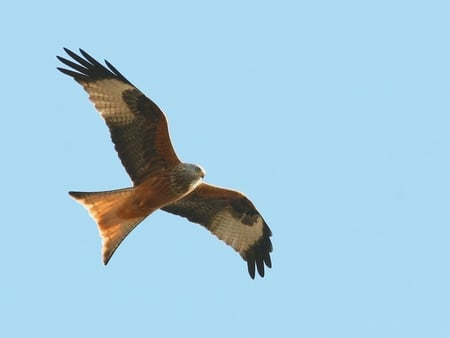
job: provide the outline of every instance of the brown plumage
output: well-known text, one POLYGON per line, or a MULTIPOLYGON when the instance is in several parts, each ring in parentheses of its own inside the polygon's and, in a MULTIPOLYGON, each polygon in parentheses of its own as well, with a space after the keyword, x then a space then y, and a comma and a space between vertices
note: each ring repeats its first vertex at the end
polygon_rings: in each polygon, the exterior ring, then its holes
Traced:
POLYGON ((119 71, 106 61, 107 68, 80 49, 81 56, 65 48, 66 53, 76 62, 57 56, 59 60, 71 69, 57 68, 62 72, 74 78, 85 90, 108 126, 115 148, 122 163, 133 182, 133 187, 119 190, 99 192, 68 192, 72 197, 85 206, 92 217, 97 223, 102 241, 103 262, 106 264, 125 237, 144 219, 153 212, 159 209, 184 217, 191 221, 202 225, 238 252, 247 263, 250 276, 254 279, 256 269, 260 275, 264 277, 264 265, 271 267, 270 253, 272 249, 270 238, 271 232, 265 221, 248 198, 240 192, 222 188, 203 183, 204 171, 200 166, 181 162, 178 158, 170 141, 166 117, 156 104, 148 98, 129 82, 119 71))

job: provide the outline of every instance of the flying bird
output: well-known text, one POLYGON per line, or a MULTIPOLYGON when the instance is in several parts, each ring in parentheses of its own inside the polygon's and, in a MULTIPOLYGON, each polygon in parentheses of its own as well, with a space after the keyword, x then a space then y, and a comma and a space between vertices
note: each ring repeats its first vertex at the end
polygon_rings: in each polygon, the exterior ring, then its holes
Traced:
POLYGON ((203 181, 205 171, 198 165, 181 162, 176 155, 170 140, 166 116, 158 106, 131 83, 113 66, 105 59, 106 67, 80 48, 80 56, 68 49, 63 48, 72 60, 57 56, 58 59, 71 69, 57 67, 61 72, 71 77, 82 86, 109 128, 111 138, 123 166, 132 180, 133 186, 129 188, 97 192, 69 192, 70 196, 83 205, 97 224, 102 243, 103 263, 106 265, 115 251, 128 234, 149 215, 158 209, 187 218, 189 221, 200 224, 239 253, 247 263, 249 275, 254 280, 256 269, 260 276, 264 277, 264 266, 271 267, 272 244, 270 238, 272 234, 267 224, 252 202, 241 192, 208 184, 203 181))

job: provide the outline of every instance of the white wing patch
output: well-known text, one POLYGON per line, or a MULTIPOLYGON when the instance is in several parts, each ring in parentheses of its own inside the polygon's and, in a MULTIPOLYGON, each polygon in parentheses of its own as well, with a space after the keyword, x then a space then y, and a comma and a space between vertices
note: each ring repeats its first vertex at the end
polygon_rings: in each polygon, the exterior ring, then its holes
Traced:
POLYGON ((210 229, 212 233, 232 247, 242 255, 256 242, 260 239, 263 233, 263 229, 264 223, 262 218, 258 217, 256 221, 253 225, 246 225, 240 220, 236 219, 225 210, 217 214, 212 223, 210 229))
POLYGON ((135 118, 134 114, 129 109, 129 108, 122 98, 123 93, 128 90, 134 90, 134 87, 119 80, 115 79, 105 79, 92 82, 83 83, 83 87, 89 93, 89 98, 93 103, 95 107, 100 113, 102 117, 110 123, 124 123, 133 121, 135 118))

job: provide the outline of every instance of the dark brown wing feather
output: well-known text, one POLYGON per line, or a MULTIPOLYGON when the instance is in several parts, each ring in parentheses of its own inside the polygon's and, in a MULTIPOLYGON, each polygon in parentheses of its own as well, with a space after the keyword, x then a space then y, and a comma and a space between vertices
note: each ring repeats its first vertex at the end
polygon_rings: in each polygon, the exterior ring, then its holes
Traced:
POLYGON ((272 252, 272 244, 270 238, 272 234, 269 228, 262 217, 249 199, 239 192, 225 189, 213 186, 203 183, 191 193, 182 199, 172 204, 162 208, 162 210, 184 217, 193 222, 201 224, 219 238, 235 249, 247 263, 250 276, 255 278, 255 266, 260 276, 264 277, 264 264, 270 268, 271 264, 270 252, 272 252))
POLYGON ((65 48, 66 53, 77 63, 58 56, 57 58, 72 69, 57 68, 62 72, 72 77, 83 86, 88 93, 91 100, 104 119, 111 133, 111 137, 122 163, 135 185, 139 184, 147 176, 155 172, 171 167, 179 162, 171 143, 168 131, 167 119, 158 106, 135 87, 115 68, 106 60, 107 68, 101 64, 84 51, 80 49, 81 56, 65 48))

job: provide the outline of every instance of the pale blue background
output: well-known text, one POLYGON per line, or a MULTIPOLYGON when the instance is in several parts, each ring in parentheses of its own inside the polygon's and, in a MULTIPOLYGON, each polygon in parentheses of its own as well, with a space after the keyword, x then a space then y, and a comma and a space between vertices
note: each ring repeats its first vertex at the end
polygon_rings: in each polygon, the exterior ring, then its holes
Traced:
POLYGON ((2 207, 0 258, 0 337, 267 337, 450 337, 450 65, 450 5, 448 1, 234 1, 218 2, 208 1, 148 1, 6 2, 0 5, 2 122, 0 126, 2 207), (68 197, 67 190, 99 190, 121 188, 130 184, 110 142, 108 131, 79 85, 56 70, 63 47, 83 48, 100 60, 107 59, 167 112, 173 144, 182 160, 199 163, 207 170, 207 182, 241 190, 253 200, 273 230, 273 266, 264 279, 251 280, 239 256, 199 226, 159 211, 142 223, 125 241, 107 267, 102 266, 97 228, 83 208, 68 197))

